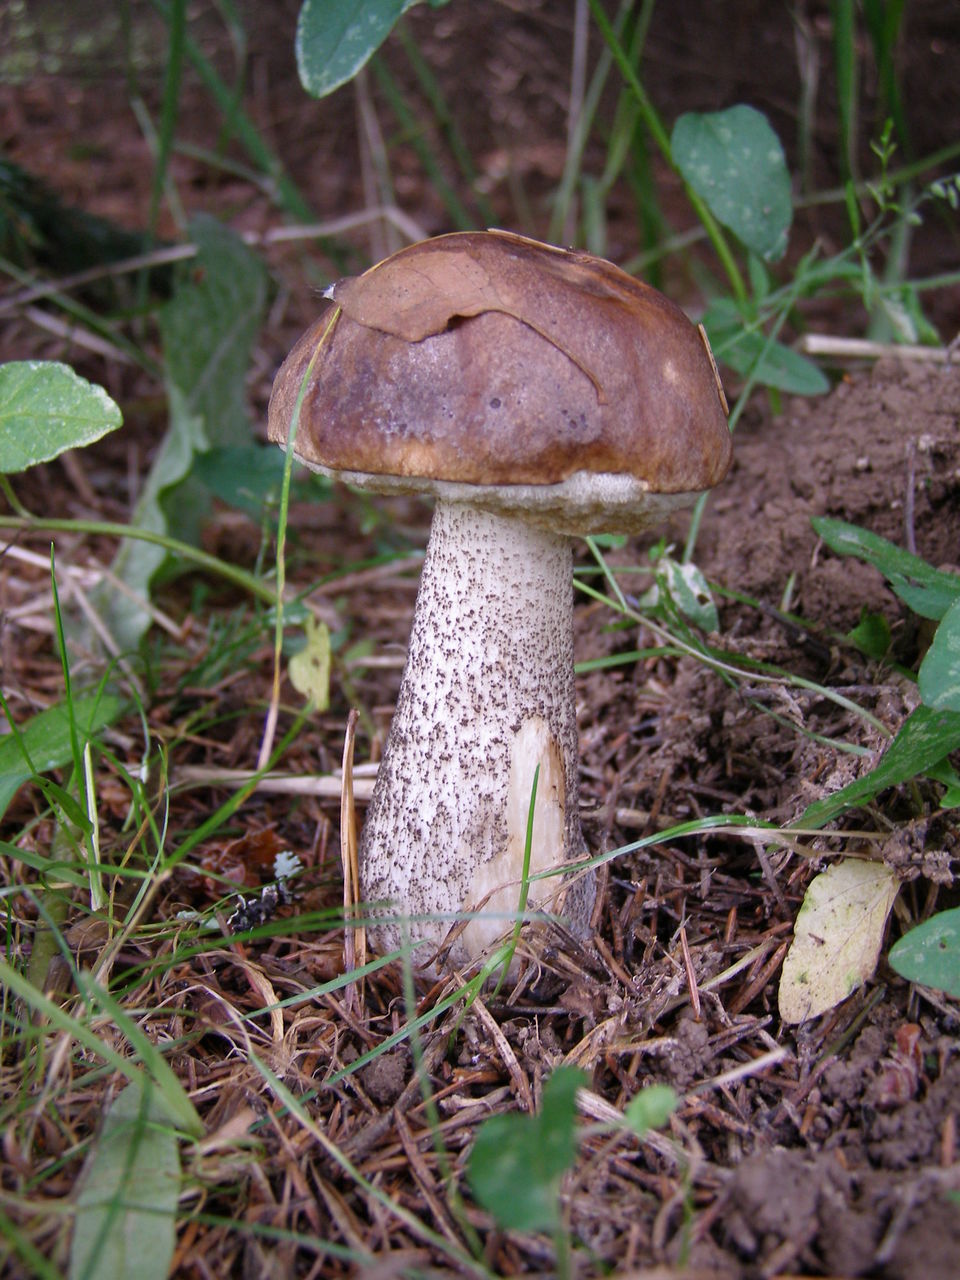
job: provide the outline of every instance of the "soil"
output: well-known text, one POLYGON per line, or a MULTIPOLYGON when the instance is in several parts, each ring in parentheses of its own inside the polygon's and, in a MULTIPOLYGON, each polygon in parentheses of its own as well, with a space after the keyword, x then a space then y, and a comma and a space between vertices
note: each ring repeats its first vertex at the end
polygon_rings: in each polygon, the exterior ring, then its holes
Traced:
POLYGON ((758 414, 737 429, 735 464, 728 482, 714 495, 704 537, 698 544, 698 560, 710 573, 749 596, 774 604, 784 597, 790 575, 795 575, 790 591, 790 611, 843 633, 855 625, 863 608, 897 619, 902 612, 879 571, 852 558, 822 554, 811 526, 811 516, 829 516, 849 521, 910 549, 935 566, 956 568, 960 553, 960 444, 957 433, 957 407, 960 402, 960 367, 924 366, 882 359, 870 374, 847 377, 828 398, 795 400, 772 426, 758 414))
MULTIPOLYGON (((954 1280, 960 1255, 960 1003, 903 981, 882 962, 874 980, 829 1014, 796 1029, 779 1022, 777 976, 806 884, 837 842, 811 837, 800 855, 721 835, 631 848, 606 865, 591 945, 549 937, 539 973, 466 1014, 428 1024, 422 1045, 448 1151, 459 1177, 477 1123, 493 1111, 535 1103, 548 1072, 568 1060, 590 1072, 589 1105, 622 1107, 647 1083, 671 1083, 682 1099, 664 1138, 587 1140, 565 1195, 579 1275, 775 1278, 792 1275, 954 1280)), ((809 518, 827 514, 865 527, 945 568, 960 564, 960 367, 893 360, 835 370, 829 396, 777 404, 755 394, 737 429, 734 469, 708 505, 694 557, 718 591, 719 645, 851 696, 893 732, 917 702, 914 683, 843 642, 865 609, 888 619, 896 663, 914 670, 930 637, 872 569, 820 545, 809 518)), ((875 730, 811 688, 725 682, 694 659, 658 655, 583 674, 579 683, 584 825, 591 849, 621 849, 687 818, 745 813, 784 823, 873 764, 882 744, 875 730), (866 757, 837 752, 832 739, 868 749, 866 757)), ((191 1219, 181 1236, 175 1274, 346 1275, 350 1266, 280 1239, 233 1232, 239 1221, 372 1249, 384 1274, 447 1274, 442 1255, 395 1225, 289 1116, 279 1118, 225 1007, 249 1012, 342 972, 342 937, 306 933, 196 957, 165 972, 137 1004, 171 1011, 150 1024, 168 1043, 181 1035, 186 1010, 205 1034, 171 1061, 203 1102, 208 1133, 270 1113, 255 1160, 200 1168, 208 1219, 191 1219)), ((486 2, 413 12, 410 25, 441 80, 499 219, 518 230, 544 235, 550 194, 563 170, 571 17, 566 5, 486 2)), ((403 1021, 402 976, 393 968, 368 980, 362 1007, 338 992, 283 1012, 280 1037, 259 1020, 274 1069, 308 1102, 317 1125, 370 1179, 435 1230, 455 1237, 410 1052, 400 1045, 332 1085, 329 1078, 391 1035, 403 1021)), ((77 63, 0 87, 0 146, 54 186, 63 199, 135 228, 145 225, 152 175, 149 152, 129 116, 104 109, 127 92, 118 64, 92 66, 77 63)), ((790 14, 750 0, 723 6, 679 2, 657 8, 648 39, 649 92, 666 118, 747 100, 768 111, 796 168, 797 74, 790 14)), ((353 92, 339 93, 320 111, 298 88, 290 57, 297 2, 243 8, 253 60, 248 108, 315 207, 330 215, 365 205, 353 92)), ((130 481, 156 449, 158 386, 142 373, 39 331, 23 311, 3 318, 2 358, 66 358, 128 406, 124 435, 27 475, 16 489, 28 508, 127 519, 130 481)), ((217 722, 173 763, 253 768, 270 685, 270 643, 260 642, 222 682, 203 689, 190 682, 206 646, 206 608, 227 628, 236 598, 200 596, 191 577, 161 587, 160 606, 194 627, 158 679, 150 726, 160 737, 212 706, 217 722)), ((416 562, 355 574, 311 595, 321 615, 395 662, 360 670, 292 747, 285 768, 328 772, 338 764, 347 710, 356 702, 370 710, 357 758, 372 756, 393 708, 416 586, 416 562)), ((849 822, 849 847, 884 859, 902 874, 904 921, 956 903, 957 825, 926 781, 888 794, 849 822)), ((336 567, 424 543, 429 513, 416 502, 384 503, 385 519, 337 494, 321 509, 298 504, 289 573, 304 589, 336 567)), ((903 65, 916 155, 950 143, 960 109, 960 39, 952 4, 911 4, 903 65)), ((232 834, 278 832, 309 867, 297 913, 338 906, 338 803, 254 794, 232 834)), ((267 254, 278 286, 249 385, 255 420, 261 424, 274 368, 316 309, 315 288, 335 270, 322 251, 274 248, 267 254)), ((69 1194, 80 1163, 72 1147, 95 1131, 103 1095, 71 1114, 69 1142, 52 1122, 29 1149, 8 1129, 6 1189, 41 1186, 52 1199, 69 1194)), ((262 232, 281 220, 262 187, 179 154, 172 171, 190 211, 211 210, 239 230, 262 232)), ((48 627, 5 624, 3 685, 41 705, 61 679, 48 627)), ((827 6, 796 6, 823 73, 810 178, 820 188, 838 183, 827 6)), ((409 144, 392 151, 396 201, 427 234, 449 229, 445 207, 409 144)), ((471 1208, 494 1274, 551 1274, 553 1253, 545 1238, 502 1232, 471 1208)), ((577 607, 579 660, 625 655, 657 643, 645 627, 611 628, 609 611, 588 601, 577 607)), ((257 522, 221 507, 203 535, 207 548, 253 566, 261 537, 257 522)), ((180 135, 215 149, 217 124, 202 86, 188 75, 181 95, 180 135)), ((912 244, 911 270, 933 274, 956 264, 956 227, 934 223, 912 244)), ((163 28, 135 4, 144 96, 157 109, 163 28)), ((799 218, 793 252, 847 235, 842 214, 814 205, 799 218)), ((612 193, 607 252, 620 261, 637 248, 630 193, 612 193)), ((160 918, 216 895, 200 874, 178 873, 155 905, 160 918)), ((853 303, 817 300, 805 323, 860 336, 866 322, 853 303)), ((177 793, 171 823, 197 827, 227 792, 177 793)), ((232 65, 215 6, 200 5, 190 19, 221 67, 232 65)), ((960 325, 957 289, 932 293, 928 310, 948 341, 960 325)), ((43 588, 43 570, 19 567, 4 583, 4 606, 43 588)), ((106 779, 103 824, 123 849, 124 797, 106 779)), ((660 285, 695 309, 697 272, 672 265, 660 285)), ((385 231, 347 236, 348 265, 377 256, 385 231)), ((208 875, 239 856, 211 840, 196 852, 208 875)), ((673 176, 657 172, 667 213, 688 217, 673 176)), ((411 67, 392 45, 386 60, 405 92, 417 94, 411 67)), ((22 793, 3 830, 13 840, 35 811, 22 793)), ((91 539, 57 549, 85 563, 110 553, 91 539)), ((609 557, 624 568, 646 564, 646 546, 634 541, 609 557)), ((43 1251, 63 1263, 63 1232, 40 1228, 43 1251)), ((244 845, 238 879, 254 889, 261 877, 244 845)), ((70 935, 86 964, 98 942, 70 935)), ((877 85, 865 84, 865 114, 874 108, 877 85)), ((366 84, 385 119, 382 89, 366 84)), ((648 577, 623 578, 638 596, 648 577)), ((122 962, 149 959, 139 944, 122 962)), ((94 5, 83 19, 99 35, 94 5)), ((421 1011, 438 995, 420 990, 421 1011)))

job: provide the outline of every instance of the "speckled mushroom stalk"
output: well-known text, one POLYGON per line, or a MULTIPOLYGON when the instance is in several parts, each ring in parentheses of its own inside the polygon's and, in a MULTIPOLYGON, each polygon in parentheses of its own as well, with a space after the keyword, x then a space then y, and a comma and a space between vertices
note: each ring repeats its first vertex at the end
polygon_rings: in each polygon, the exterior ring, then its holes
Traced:
MULTIPOLYGON (((531 788, 539 765, 530 865, 531 874, 559 866, 584 854, 578 807, 578 750, 573 667, 572 553, 570 539, 509 517, 441 500, 435 511, 419 589, 407 661, 394 717, 362 835, 360 858, 364 898, 369 902, 388 900, 412 917, 409 936, 439 944, 459 913, 483 910, 456 937, 450 958, 459 964, 483 955, 510 926, 519 901, 531 788)), ((566 884, 558 876, 533 883, 527 908, 562 911, 566 884)), ((399 946, 402 932, 397 924, 378 925, 380 946, 399 946)), ((590 901, 581 889, 575 913, 582 917, 590 901)))

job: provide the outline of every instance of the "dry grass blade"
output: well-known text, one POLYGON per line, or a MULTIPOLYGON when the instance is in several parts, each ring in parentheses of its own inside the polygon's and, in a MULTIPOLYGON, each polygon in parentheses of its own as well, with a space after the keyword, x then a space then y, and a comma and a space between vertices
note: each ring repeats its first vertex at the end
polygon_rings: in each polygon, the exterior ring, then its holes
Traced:
MULTIPOLYGON (((351 924, 358 912, 360 901, 360 887, 357 832, 354 802, 353 758, 358 712, 352 708, 348 715, 345 733, 342 763, 342 785, 340 811, 340 845, 343 880, 344 930, 344 961, 347 972, 366 964, 366 932, 363 924, 351 924)), ((362 1004, 361 994, 355 983, 350 983, 344 990, 345 1003, 351 1012, 359 1015, 362 1004)))
POLYGON ((524 1109, 531 1114, 534 1110, 534 1101, 528 1080, 503 1032, 482 1001, 478 998, 473 1003, 472 1007, 479 1016, 511 1078, 518 1097, 524 1109))
MULTIPOLYGON (((275 794, 339 799, 343 791, 343 775, 291 775, 280 772, 272 772, 263 775, 257 782, 254 791, 275 794)), ((249 783, 256 775, 256 770, 220 768, 184 765, 176 769, 173 779, 173 785, 197 787, 226 786, 240 788, 249 783)), ((353 777, 353 800, 364 804, 371 798, 375 779, 370 777, 353 777)))

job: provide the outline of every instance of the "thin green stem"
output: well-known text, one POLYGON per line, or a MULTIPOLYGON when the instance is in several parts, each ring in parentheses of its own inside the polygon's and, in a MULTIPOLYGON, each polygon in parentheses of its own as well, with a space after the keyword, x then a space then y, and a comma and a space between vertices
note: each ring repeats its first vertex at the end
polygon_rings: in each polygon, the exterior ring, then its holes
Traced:
POLYGON ((29 518, 29 513, 19 500, 6 474, 0 474, 0 491, 7 501, 12 510, 21 518, 29 518))
MULTIPOLYGON (((780 332, 804 287, 804 268, 810 260, 809 254, 798 271, 784 297, 782 305, 740 393, 728 420, 729 431, 733 432, 755 386, 767 355, 774 345, 780 332)), ((698 498, 693 511, 682 557, 683 564, 692 560, 699 531, 709 494, 705 493, 698 498)))
POLYGON ((562 1220, 553 1233, 557 1280, 570 1280, 571 1270, 570 1246, 567 1225, 562 1220))
POLYGON ((685 181, 675 165, 669 137, 660 118, 635 72, 599 0, 589 0, 594 19, 625 81, 637 99, 643 121, 667 162, 683 181, 688 199, 703 227, 724 269, 737 301, 746 302, 748 295, 747 288, 724 234, 703 199, 685 181))
POLYGON ((370 64, 376 80, 401 128, 404 140, 415 150, 426 172, 431 184, 442 201, 452 222, 459 230, 469 230, 474 228, 476 222, 447 179, 425 136, 424 127, 409 107, 401 91, 381 57, 375 57, 370 64))
MULTIPOLYGON (((238 103, 234 92, 224 81, 193 39, 186 34, 184 44, 185 52, 202 82, 211 94, 223 116, 226 125, 236 136, 249 155, 270 177, 276 199, 289 215, 300 221, 313 221, 314 213, 294 182, 285 171, 280 160, 268 145, 251 120, 238 103)), ((161 0, 153 0, 154 7, 169 21, 170 6, 161 0)))
POLYGON ((498 994, 506 978, 518 944, 529 896, 530 863, 531 859, 536 799, 541 765, 537 764, 534 773, 528 810, 517 913, 510 938, 506 945, 503 965, 493 992, 493 998, 498 994))
POLYGON ((153 531, 112 522, 48 518, 36 515, 27 516, 0 516, 0 529, 14 529, 29 532, 43 531, 80 533, 138 540, 161 546, 171 554, 182 558, 230 582, 271 606, 276 606, 278 599, 277 589, 249 572, 207 553, 192 545, 153 531))
POLYGON ((857 104, 858 58, 856 48, 856 27, 853 0, 831 0, 832 31, 841 149, 841 160, 844 178, 856 179, 857 162, 857 104))
POLYGON ((148 234, 151 245, 155 237, 161 201, 168 179, 169 163, 174 141, 179 105, 179 97, 186 31, 186 0, 172 0, 168 17, 169 41, 160 122, 156 137, 156 152, 148 215, 148 234))
POLYGON ((666 627, 629 606, 624 608, 610 597, 580 579, 575 580, 576 588, 593 599, 604 603, 614 612, 619 613, 644 626, 668 643, 722 675, 739 680, 749 678, 756 682, 773 684, 780 683, 810 691, 832 702, 865 721, 885 739, 891 737, 890 731, 876 716, 835 690, 799 676, 772 664, 747 659, 739 654, 737 660, 744 665, 739 666, 722 651, 701 647, 674 635, 666 627))
POLYGON ((340 307, 335 307, 325 328, 314 349, 301 381, 289 424, 281 489, 276 560, 276 603, 272 694, 258 761, 258 769, 263 767, 270 752, 280 700, 281 661, 284 619, 284 597, 286 577, 286 561, 285 554, 290 492, 295 451, 294 447, 302 406, 317 359, 340 314, 340 307))

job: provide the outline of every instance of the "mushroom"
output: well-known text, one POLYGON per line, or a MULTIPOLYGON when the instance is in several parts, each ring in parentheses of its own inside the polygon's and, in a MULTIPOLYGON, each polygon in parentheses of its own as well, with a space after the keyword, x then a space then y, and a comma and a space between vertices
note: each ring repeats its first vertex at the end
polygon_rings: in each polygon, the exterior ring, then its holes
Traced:
MULTIPOLYGON (((366 902, 380 904, 372 942, 382 950, 400 945, 406 916, 411 940, 449 946, 445 962, 464 966, 484 956, 517 914, 534 775, 539 765, 529 867, 531 876, 584 858, 578 798, 578 746, 573 665, 572 537, 599 532, 635 533, 658 523, 724 478, 732 453, 723 392, 705 337, 667 298, 606 261, 499 231, 453 233, 414 244, 327 291, 334 304, 300 339, 277 374, 269 407, 269 438, 286 445, 302 383, 306 380, 295 440, 296 456, 312 468, 376 493, 428 494, 436 499, 402 683, 359 846, 361 888, 366 902)), ((532 880, 528 908, 562 914, 575 933, 585 933, 594 896, 591 878, 559 875, 532 880)))

